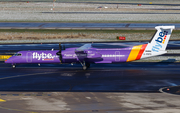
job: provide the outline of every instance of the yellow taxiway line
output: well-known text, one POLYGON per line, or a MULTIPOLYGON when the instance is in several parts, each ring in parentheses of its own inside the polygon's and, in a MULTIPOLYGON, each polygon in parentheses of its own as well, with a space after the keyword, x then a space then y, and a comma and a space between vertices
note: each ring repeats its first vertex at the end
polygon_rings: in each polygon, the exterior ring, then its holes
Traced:
POLYGON ((0 99, 0 102, 6 102, 6 100, 0 99))

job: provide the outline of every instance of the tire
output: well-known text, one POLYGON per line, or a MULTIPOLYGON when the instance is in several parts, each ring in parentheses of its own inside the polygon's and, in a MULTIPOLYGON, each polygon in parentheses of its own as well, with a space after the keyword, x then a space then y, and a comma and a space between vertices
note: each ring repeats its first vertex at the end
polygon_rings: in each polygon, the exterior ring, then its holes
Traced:
POLYGON ((87 66, 83 66, 83 70, 87 70, 87 66))
POLYGON ((14 65, 12 65, 12 68, 16 68, 16 66, 14 65))
POLYGON ((90 63, 86 63, 87 68, 91 67, 90 66, 90 63))

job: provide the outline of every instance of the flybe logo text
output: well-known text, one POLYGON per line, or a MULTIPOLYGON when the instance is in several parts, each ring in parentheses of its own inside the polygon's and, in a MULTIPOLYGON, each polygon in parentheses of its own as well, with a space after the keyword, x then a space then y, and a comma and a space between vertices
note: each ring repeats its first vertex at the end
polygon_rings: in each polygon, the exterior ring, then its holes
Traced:
POLYGON ((155 40, 156 44, 152 47, 152 51, 159 52, 159 49, 162 48, 162 44, 164 44, 168 33, 168 31, 163 31, 165 32, 160 32, 158 38, 155 40))
POLYGON ((56 55, 52 55, 51 53, 46 53, 42 52, 42 53, 33 52, 33 59, 37 59, 38 60, 42 59, 43 60, 49 59, 53 59, 57 56, 56 55))

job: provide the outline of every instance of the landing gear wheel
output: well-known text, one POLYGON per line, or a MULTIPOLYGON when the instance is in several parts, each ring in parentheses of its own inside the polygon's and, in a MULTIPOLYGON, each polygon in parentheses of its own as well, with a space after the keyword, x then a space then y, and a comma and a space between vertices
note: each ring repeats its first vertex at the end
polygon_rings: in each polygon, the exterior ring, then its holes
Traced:
POLYGON ((83 68, 83 70, 87 70, 87 66, 84 65, 83 68))
POLYGON ((12 64, 12 68, 15 68, 17 66, 13 65, 12 64))

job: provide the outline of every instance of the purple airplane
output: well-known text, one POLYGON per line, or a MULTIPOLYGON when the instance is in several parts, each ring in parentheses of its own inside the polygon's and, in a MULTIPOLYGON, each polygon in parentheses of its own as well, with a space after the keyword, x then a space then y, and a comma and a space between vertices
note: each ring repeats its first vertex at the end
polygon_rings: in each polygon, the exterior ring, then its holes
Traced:
POLYGON ((59 46, 59 50, 55 50, 47 51, 43 50, 33 51, 20 51, 15 54, 11 57, 4 62, 12 64, 12 67, 15 68, 15 65, 18 64, 37 63, 37 64, 48 63, 80 63, 83 67, 84 71, 85 70, 90 66, 90 63, 113 63, 128 62, 154 56, 161 55, 167 53, 166 48, 167 45, 171 35, 172 31, 175 27, 176 26, 156 26, 158 27, 154 27, 158 30, 156 32, 149 43, 125 48, 106 48, 104 49, 94 48, 90 45, 92 44, 86 44, 80 47, 68 48, 64 50, 61 49, 61 45, 59 46))

